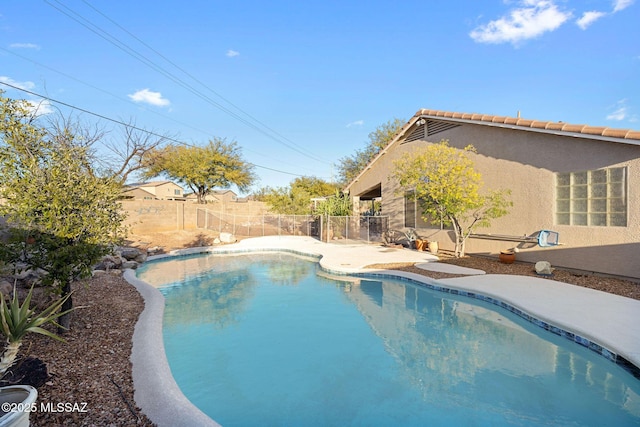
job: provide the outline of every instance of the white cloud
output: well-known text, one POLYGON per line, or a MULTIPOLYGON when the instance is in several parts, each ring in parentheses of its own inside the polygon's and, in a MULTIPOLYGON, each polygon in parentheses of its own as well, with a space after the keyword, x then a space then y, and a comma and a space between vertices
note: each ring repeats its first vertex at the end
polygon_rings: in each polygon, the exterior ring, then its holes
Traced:
POLYGON ((240 55, 240 53, 238 51, 232 50, 231 49, 227 51, 226 56, 229 57, 235 57, 240 55))
POLYGON ((364 125, 364 120, 358 120, 347 124, 346 127, 349 128, 353 126, 360 126, 364 125))
POLYGON ((170 101, 167 99, 162 97, 162 94, 159 92, 154 92, 147 89, 140 90, 132 94, 127 95, 132 101, 137 102, 150 104, 156 106, 166 106, 170 105, 170 101))
MULTIPOLYGON (((42 99, 26 99, 27 103, 29 103, 25 106, 33 115, 40 116, 52 113, 54 111, 50 101, 42 99)), ((6 83, 19 89, 27 90, 28 91, 32 90, 36 87, 35 83, 30 81, 20 82, 16 81, 9 77, 5 76, 0 76, 0 82, 6 83)), ((21 95, 20 99, 23 99, 21 95)), ((0 87, 1 89, 4 85, 0 87)))
POLYGON ((582 17, 575 22, 580 28, 584 30, 593 23, 597 20, 608 14, 604 12, 594 11, 587 11, 589 12, 584 12, 582 17))
POLYGON ((556 30, 572 16, 571 12, 563 12, 556 5, 553 0, 522 0, 519 7, 511 10, 508 15, 504 16, 499 19, 491 21, 487 24, 479 26, 468 35, 477 42, 498 44, 507 42, 515 44, 525 40, 537 37, 547 32, 556 30))
POLYGON ((35 83, 34 83, 30 81, 20 82, 16 81, 9 77, 5 76, 0 76, 0 82, 3 82, 16 87, 21 88, 19 89, 31 90, 35 88, 35 83))
POLYGON ((627 107, 622 106, 617 109, 611 113, 607 115, 606 119, 609 120, 621 121, 624 120, 627 114, 627 107))
POLYGON ((616 109, 606 116, 606 120, 622 121, 629 118, 629 110, 626 104, 627 100, 625 99, 620 99, 614 106, 610 107, 616 109))
POLYGON ((29 104, 27 108, 30 112, 36 116, 41 116, 53 113, 54 111, 50 101, 46 100, 28 100, 29 104))
POLYGON ((614 13, 625 9, 633 4, 635 0, 614 0, 613 3, 613 11, 614 13))
POLYGON ((41 47, 39 45, 31 43, 13 43, 9 45, 10 48, 17 49, 31 49, 40 50, 41 47))

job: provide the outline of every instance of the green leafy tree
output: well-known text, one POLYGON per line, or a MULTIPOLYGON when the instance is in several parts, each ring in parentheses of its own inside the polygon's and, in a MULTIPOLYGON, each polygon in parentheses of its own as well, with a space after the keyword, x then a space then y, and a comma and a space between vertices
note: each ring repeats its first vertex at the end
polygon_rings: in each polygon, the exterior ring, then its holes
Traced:
POLYGON ((471 145, 462 150, 449 146, 448 141, 443 140, 439 143, 433 144, 404 155, 394 163, 394 170, 392 175, 398 182, 403 191, 413 191, 414 197, 421 201, 424 220, 438 223, 442 220, 445 224, 453 227, 456 239, 455 252, 456 257, 464 256, 466 240, 476 227, 489 227, 491 219, 502 217, 508 213, 508 208, 513 204, 508 200, 509 190, 495 190, 483 196, 480 192, 482 185, 481 175, 474 169, 474 164, 469 154, 476 151, 471 145))
POLYGON ((334 193, 339 189, 338 184, 328 182, 316 177, 300 177, 293 180, 288 187, 280 188, 268 188, 261 190, 262 196, 262 200, 266 202, 272 212, 291 215, 304 215, 311 214, 313 209, 312 198, 325 197, 334 193))
POLYGON ((369 140, 365 148, 361 150, 357 150, 353 155, 344 157, 339 160, 337 165, 338 179, 342 184, 346 184, 352 181, 366 166, 398 133, 404 125, 404 121, 395 118, 379 126, 368 135, 369 140))
MULTIPOLYGON (((52 132, 36 125, 25 102, 12 100, 0 96, 0 182, 0 198, 4 199, 0 211, 10 227, 10 238, 0 246, 0 257, 13 265, 23 264, 46 271, 43 281, 66 299, 61 309, 66 312, 72 308, 71 281, 91 276, 91 267, 104 255, 110 252, 112 245, 120 241, 125 231, 122 224, 124 217, 118 201, 122 188, 119 179, 111 176, 99 176, 92 168, 92 154, 89 147, 67 129, 54 128, 52 132)), ((68 313, 60 318, 62 329, 68 329, 71 323, 68 313)))
POLYGON ((326 217, 331 216, 351 216, 353 207, 349 195, 338 190, 336 190, 334 194, 318 204, 315 212, 326 217))
POLYGON ((162 175, 188 186, 196 195, 199 203, 206 203, 206 197, 213 188, 229 188, 232 184, 242 191, 249 188, 256 179, 252 165, 242 158, 241 151, 236 142, 227 143, 224 139, 216 138, 204 146, 168 146, 151 152, 147 159, 145 178, 151 178, 162 175))

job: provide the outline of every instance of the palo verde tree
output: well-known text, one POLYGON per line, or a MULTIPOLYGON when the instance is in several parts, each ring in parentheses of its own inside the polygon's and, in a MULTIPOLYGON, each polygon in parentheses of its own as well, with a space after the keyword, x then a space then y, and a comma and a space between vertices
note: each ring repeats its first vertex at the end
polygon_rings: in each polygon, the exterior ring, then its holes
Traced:
POLYGON ((484 195, 480 192, 482 185, 481 175, 475 169, 470 154, 476 152, 471 144, 462 150, 450 146, 446 140, 439 142, 406 154, 394 162, 393 178, 397 180, 403 192, 413 191, 414 196, 421 204, 424 220, 436 223, 442 222, 453 227, 455 234, 455 257, 464 256, 466 240, 476 227, 489 227, 490 220, 504 216, 512 204, 508 198, 509 190, 496 190, 484 195))
POLYGON ((366 166, 398 133, 405 123, 402 120, 395 118, 379 126, 368 135, 369 141, 364 149, 358 150, 352 155, 341 158, 336 166, 340 183, 345 185, 352 181, 366 166))
MULTIPOLYGON (((0 95, 0 198, 4 199, 0 211, 10 227, 10 238, 0 246, 0 255, 3 261, 16 265, 26 265, 46 271, 43 281, 65 298, 62 310, 67 311, 73 307, 70 295, 72 281, 90 276, 92 266, 120 240, 124 232, 122 224, 124 217, 118 201, 122 189, 120 181, 112 176, 99 176, 92 167, 93 155, 89 146, 67 128, 46 129, 37 125, 25 101, 7 99, 0 95)), ((60 325, 67 330, 70 325, 70 317, 66 314, 60 318, 60 325)))
POLYGON ((206 196, 215 188, 229 188, 232 184, 242 191, 249 188, 256 179, 252 165, 243 159, 240 148, 236 142, 227 143, 225 139, 215 138, 204 146, 198 146, 170 145, 160 149, 152 151, 146 161, 145 179, 163 175, 188 187, 196 194, 198 203, 206 203, 206 196))

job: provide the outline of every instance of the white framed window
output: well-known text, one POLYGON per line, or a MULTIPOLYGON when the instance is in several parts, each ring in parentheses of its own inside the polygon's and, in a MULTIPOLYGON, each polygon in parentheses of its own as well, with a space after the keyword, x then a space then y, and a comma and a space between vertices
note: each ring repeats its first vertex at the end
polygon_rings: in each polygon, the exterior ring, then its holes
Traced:
POLYGON ((623 227, 627 225, 627 171, 625 167, 603 169, 564 173, 557 173, 556 178, 556 223, 559 225, 623 227))

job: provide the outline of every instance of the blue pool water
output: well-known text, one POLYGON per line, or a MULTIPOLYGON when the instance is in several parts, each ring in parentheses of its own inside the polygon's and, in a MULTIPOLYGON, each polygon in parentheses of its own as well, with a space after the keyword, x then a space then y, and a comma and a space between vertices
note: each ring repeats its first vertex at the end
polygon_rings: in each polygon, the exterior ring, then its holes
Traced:
POLYGON ((158 287, 165 296, 164 336, 166 352, 173 375, 186 397, 213 419, 225 426, 348 426, 502 425, 615 426, 640 425, 640 381, 613 363, 587 349, 533 325, 503 309, 480 301, 426 289, 406 281, 327 276, 315 262, 282 253, 240 255, 193 256, 148 263, 138 271, 138 277, 158 287))

